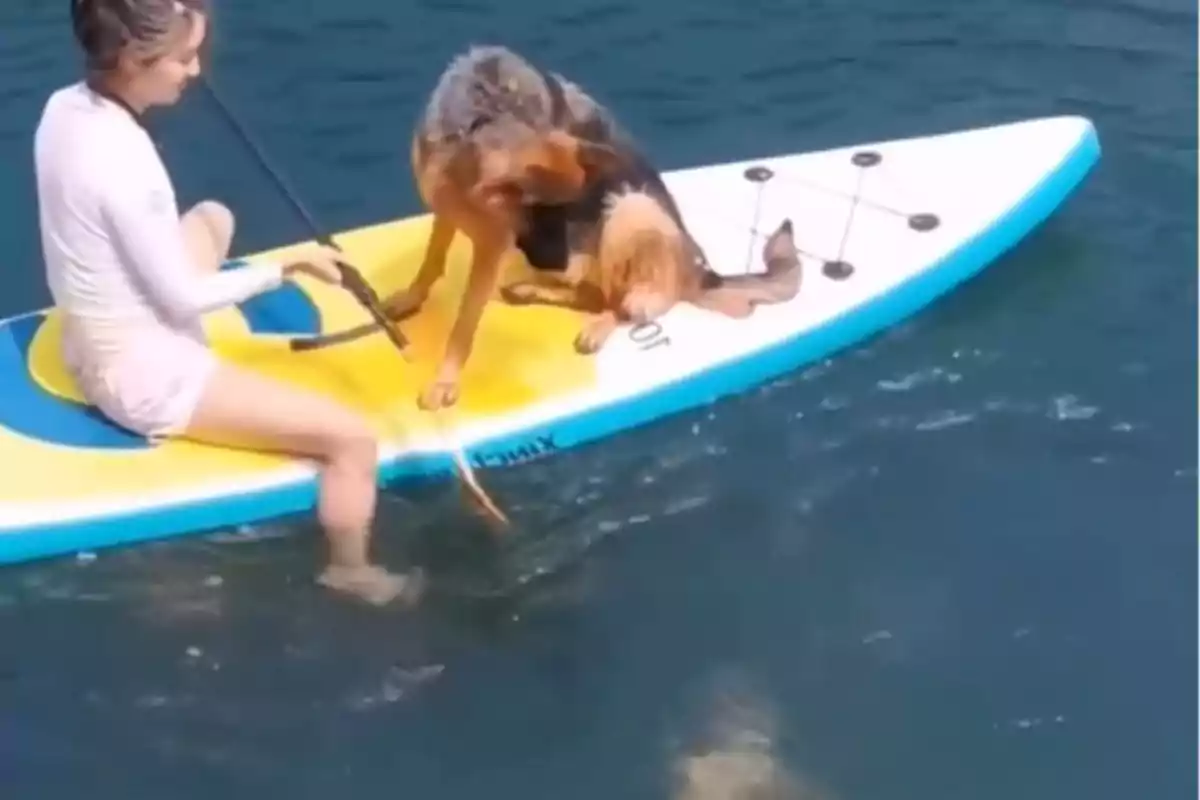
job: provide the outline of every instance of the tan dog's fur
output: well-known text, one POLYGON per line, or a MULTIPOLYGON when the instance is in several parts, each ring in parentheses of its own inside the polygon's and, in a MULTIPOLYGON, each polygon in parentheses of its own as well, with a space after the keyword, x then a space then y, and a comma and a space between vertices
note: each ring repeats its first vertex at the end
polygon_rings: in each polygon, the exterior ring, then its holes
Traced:
POLYGON ((456 403, 460 370, 469 358, 475 333, 485 306, 496 287, 503 257, 511 250, 522 224, 523 202, 567 203, 579 197, 593 177, 603 173, 616 155, 610 148, 577 138, 554 125, 545 88, 534 69, 502 48, 473 48, 448 66, 414 135, 410 154, 419 195, 434 217, 423 264, 410 286, 386 299, 385 308, 395 319, 417 312, 444 271, 447 253, 455 234, 460 231, 471 240, 473 251, 467 285, 434 382, 420 393, 419 406, 431 410, 456 403))
POLYGON ((758 304, 783 302, 797 294, 802 269, 795 249, 791 221, 786 219, 764 244, 762 254, 767 273, 720 277, 708 270, 696 244, 657 197, 646 191, 625 191, 609 195, 595 234, 584 238, 585 249, 572 253, 564 273, 539 272, 534 279, 504 287, 504 299, 513 304, 540 303, 570 306, 593 314, 576 339, 576 349, 587 354, 599 350, 621 321, 644 324, 660 317, 681 301, 736 318, 748 316, 758 304))
POLYGON ((444 272, 449 246, 459 230, 471 240, 473 252, 467 283, 436 377, 417 398, 420 407, 431 410, 456 403, 460 371, 467 362, 484 307, 496 288, 503 258, 516 245, 539 271, 535 279, 504 288, 503 295, 512 303, 535 302, 572 305, 594 314, 575 341, 580 352, 596 352, 621 322, 643 323, 658 318, 678 302, 688 302, 733 317, 747 316, 757 304, 783 302, 797 293, 801 268, 793 245, 791 223, 786 220, 763 247, 767 273, 725 277, 711 270, 699 245, 692 239, 662 178, 605 109, 579 87, 556 73, 542 72, 505 47, 474 47, 453 60, 442 74, 412 139, 411 160, 419 195, 434 217, 423 262, 411 284, 385 300, 386 311, 396 319, 418 311, 444 272), (531 257, 531 247, 548 243, 565 254, 531 257), (557 212, 568 214, 558 222, 546 222, 557 212))

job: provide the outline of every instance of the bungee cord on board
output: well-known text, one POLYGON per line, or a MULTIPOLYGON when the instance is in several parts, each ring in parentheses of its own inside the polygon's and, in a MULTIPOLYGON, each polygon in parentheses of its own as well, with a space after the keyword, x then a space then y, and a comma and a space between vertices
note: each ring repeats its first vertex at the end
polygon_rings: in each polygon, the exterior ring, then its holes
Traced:
MULTIPOLYGON (((931 231, 940 225, 940 219, 936 214, 924 212, 907 212, 870 199, 862 193, 867 170, 880 164, 883 160, 882 154, 874 150, 859 150, 850 157, 850 161, 857 169, 854 190, 850 193, 792 175, 780 175, 781 180, 848 199, 850 205, 840 238, 837 255, 830 259, 797 247, 796 253, 824 262, 823 273, 832 280, 846 280, 856 271, 853 265, 843 260, 857 209, 860 204, 891 215, 904 218, 912 230, 919 233, 931 231)), ((745 179, 757 185, 752 221, 749 228, 751 236, 751 254, 755 237, 765 237, 761 224, 762 201, 767 183, 776 177, 776 173, 766 166, 758 165, 747 168, 743 173, 745 179)), ((752 255, 748 255, 745 270, 750 271, 752 255)))

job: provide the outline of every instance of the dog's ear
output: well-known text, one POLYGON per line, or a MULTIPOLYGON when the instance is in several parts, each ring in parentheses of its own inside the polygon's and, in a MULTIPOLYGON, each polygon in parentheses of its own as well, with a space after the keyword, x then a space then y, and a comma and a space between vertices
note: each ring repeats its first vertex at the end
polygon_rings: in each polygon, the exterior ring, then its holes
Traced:
POLYGON ((778 227, 768 238, 764 244, 762 252, 762 257, 768 273, 775 273, 799 267, 800 263, 796 246, 793 225, 790 218, 785 218, 778 227))
POLYGON ((617 168, 621 162, 621 157, 618 151, 609 145, 573 135, 561 130, 555 130, 548 134, 542 142, 542 149, 550 167, 565 174, 582 171, 583 179, 593 177, 604 177, 617 168))
POLYGON ((519 170, 514 170, 515 165, 511 154, 502 150, 483 150, 476 155, 476 164, 477 172, 470 194, 475 202, 492 212, 505 212, 515 210, 523 200, 523 190, 519 178, 519 170))
POLYGON ((505 175, 519 193, 523 202, 562 203, 569 202, 577 198, 586 185, 588 175, 578 161, 575 140, 561 132, 556 131, 538 137, 512 153, 505 165, 505 175))
POLYGON ((486 207, 499 212, 517 210, 520 205, 531 202, 555 204, 573 202, 585 190, 590 178, 601 175, 617 163, 619 156, 612 148, 576 138, 563 131, 553 131, 519 148, 486 154, 482 160, 481 174, 473 193, 477 201, 486 207))
POLYGON ((547 134, 520 155, 514 178, 527 197, 541 202, 556 203, 572 202, 578 198, 592 180, 605 177, 620 164, 620 154, 609 146, 578 138, 559 129, 547 134))
POLYGON ((615 171, 621 165, 621 155, 617 150, 607 145, 586 140, 580 138, 577 142, 576 158, 581 167, 590 175, 597 176, 605 176, 615 171))
POLYGON ((516 173, 504 174, 480 181, 474 189, 473 194, 477 202, 494 212, 513 212, 526 203, 560 203, 569 202, 577 196, 579 191, 578 182, 554 169, 538 164, 529 164, 516 173))
POLYGON ((767 262, 778 260, 795 258, 796 254, 794 228, 790 218, 785 218, 778 227, 766 240, 763 247, 763 259, 767 262))
POLYGON ((531 164, 525 168, 517 183, 525 197, 535 202, 552 204, 570 202, 577 198, 582 188, 585 175, 539 164, 531 164))

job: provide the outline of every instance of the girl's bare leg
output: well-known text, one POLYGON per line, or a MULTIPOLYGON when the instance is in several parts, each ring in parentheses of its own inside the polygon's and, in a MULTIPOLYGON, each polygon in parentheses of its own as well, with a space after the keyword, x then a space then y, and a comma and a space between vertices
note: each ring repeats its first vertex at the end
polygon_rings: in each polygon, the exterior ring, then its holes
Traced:
POLYGON ((422 588, 421 575, 403 576, 390 573, 370 562, 369 542, 376 503, 377 442, 374 433, 356 414, 323 396, 302 390, 230 364, 220 364, 212 375, 184 434, 187 438, 220 445, 294 454, 315 459, 320 463, 317 515, 329 545, 329 564, 318 580, 324 585, 359 596, 372 603, 383 604, 402 596, 414 601, 422 588))
MULTIPOLYGON (((347 592, 379 605, 402 596, 415 602, 424 583, 418 571, 409 576, 394 575, 369 562, 369 541, 376 503, 377 440, 364 421, 333 401, 231 365, 221 364, 212 376, 184 435, 198 441, 236 447, 288 452, 318 460, 320 467, 317 515, 329 544, 329 564, 317 580, 327 587, 347 592)), ((180 222, 186 242, 199 271, 216 271, 227 258, 235 229, 234 215, 224 206, 214 201, 202 201, 183 214, 180 222)))

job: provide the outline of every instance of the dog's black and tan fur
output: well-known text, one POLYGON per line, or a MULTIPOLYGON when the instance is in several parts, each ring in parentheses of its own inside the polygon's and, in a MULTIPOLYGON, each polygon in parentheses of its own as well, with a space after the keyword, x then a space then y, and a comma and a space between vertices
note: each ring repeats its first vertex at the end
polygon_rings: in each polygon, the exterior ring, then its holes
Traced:
POLYGON ((709 267, 702 250, 688 232, 673 198, 658 173, 607 111, 579 87, 556 73, 541 71, 507 48, 481 45, 453 59, 436 86, 412 139, 412 162, 419 193, 434 216, 431 235, 420 270, 410 286, 387 299, 390 314, 400 318, 418 310, 443 272, 446 255, 455 233, 460 230, 472 240, 473 255, 467 287, 436 378, 418 400, 427 410, 456 402, 459 372, 466 362, 484 306, 496 287, 502 258, 515 246, 523 251, 538 278, 503 288, 503 296, 511 303, 540 302, 575 306, 594 315, 575 343, 580 351, 595 352, 621 321, 644 322, 664 313, 682 300, 732 316, 748 315, 756 304, 785 301, 799 290, 800 266, 786 220, 764 246, 767 274, 721 277, 709 267))
POLYGON ((422 392, 418 403, 428 410, 452 404, 457 400, 459 374, 468 357, 484 306, 495 289, 503 257, 510 251, 524 225, 525 203, 568 203, 578 199, 590 184, 611 168, 617 156, 611 148, 570 135, 564 122, 574 111, 567 106, 579 100, 523 59, 501 47, 474 47, 452 60, 436 85, 412 140, 412 163, 419 194, 434 216, 424 261, 410 286, 387 299, 385 306, 394 318, 418 311, 444 270, 446 256, 455 232, 462 231, 473 243, 473 255, 466 289, 434 382, 422 392))
POLYGON ((509 303, 543 303, 568 305, 595 315, 576 340, 577 350, 596 352, 620 322, 648 323, 682 300, 733 317, 746 317, 757 304, 785 302, 797 293, 802 272, 788 219, 766 240, 762 253, 766 274, 723 276, 712 269, 702 248, 690 234, 675 201, 659 172, 608 112, 575 87, 567 84, 576 95, 575 114, 566 128, 572 135, 608 146, 618 154, 618 160, 592 182, 579 200, 565 204, 534 203, 526 207, 524 231, 516 240, 531 267, 539 271, 535 279, 505 287, 502 294, 509 303))

